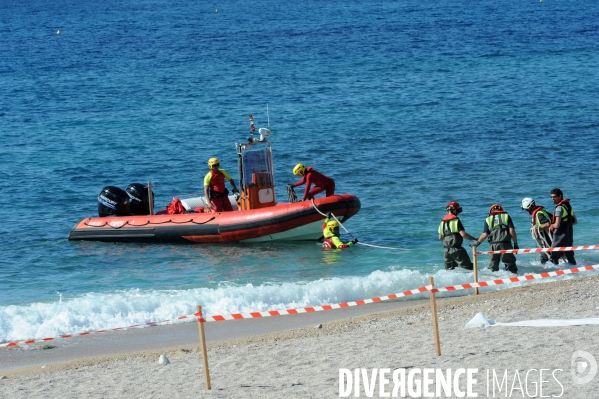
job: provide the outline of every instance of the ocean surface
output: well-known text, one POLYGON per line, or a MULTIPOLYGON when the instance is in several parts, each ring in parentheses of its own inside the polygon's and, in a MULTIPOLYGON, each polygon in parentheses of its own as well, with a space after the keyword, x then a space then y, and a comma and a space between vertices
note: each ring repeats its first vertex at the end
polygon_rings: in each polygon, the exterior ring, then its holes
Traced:
MULTIPOLYGON (((193 313, 197 303, 209 314, 285 309, 370 298, 420 287, 433 275, 438 286, 472 281, 471 271, 444 271, 442 246, 436 232, 447 201, 458 200, 465 211, 460 215, 468 233, 479 236, 490 204, 501 203, 514 219, 521 248, 534 247, 528 214, 519 208, 522 197, 532 197, 551 211, 550 189, 560 187, 571 201, 580 222, 575 228, 575 245, 599 244, 599 1, 466 1, 366 0, 285 2, 270 0, 217 2, 138 0, 22 2, 0 0, 0 177, 0 342, 125 326, 193 313), (278 201, 287 201, 285 185, 295 181, 291 168, 300 161, 336 179, 337 191, 358 195, 363 209, 344 226, 364 244, 410 249, 403 251, 357 246, 345 251, 325 252, 313 242, 209 245, 163 245, 68 242, 69 230, 81 219, 97 214, 97 195, 107 184, 125 188, 132 182, 153 182, 157 209, 165 206, 177 194, 201 192, 208 159, 216 156, 237 181, 235 143, 247 140, 251 113, 258 127, 271 125, 278 201)), ((518 255, 520 274, 556 270, 567 266, 540 265, 537 255, 518 255)), ((578 265, 599 264, 599 251, 576 251, 578 265)), ((507 272, 490 273, 482 256, 480 280, 509 276, 507 272)))

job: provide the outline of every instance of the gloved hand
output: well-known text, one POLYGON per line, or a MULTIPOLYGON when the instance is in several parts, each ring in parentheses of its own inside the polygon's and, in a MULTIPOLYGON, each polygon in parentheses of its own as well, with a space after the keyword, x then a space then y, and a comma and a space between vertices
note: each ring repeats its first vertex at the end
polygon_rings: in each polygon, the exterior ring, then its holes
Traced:
POLYGON ((359 242, 357 238, 355 238, 351 241, 353 244, 357 244, 359 242))
POLYGON ((552 232, 555 230, 555 229, 552 224, 549 229, 551 233, 552 232))
POLYGON ((292 184, 288 184, 287 187, 289 189, 293 187, 293 185, 292 184))
POLYGON ((473 240, 470 245, 470 247, 475 248, 479 246, 477 245, 481 245, 480 244, 477 240, 473 240))
POLYGON ((326 218, 330 219, 332 217, 332 213, 330 211, 326 214, 326 218))
POLYGON ((518 244, 516 243, 514 243, 513 248, 516 250, 520 249, 519 248, 518 244))

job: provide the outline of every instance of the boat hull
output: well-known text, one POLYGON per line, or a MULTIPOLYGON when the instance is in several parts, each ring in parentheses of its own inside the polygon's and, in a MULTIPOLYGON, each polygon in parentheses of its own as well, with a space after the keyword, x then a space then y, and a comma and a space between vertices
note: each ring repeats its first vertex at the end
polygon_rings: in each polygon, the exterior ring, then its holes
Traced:
POLYGON ((194 243, 286 241, 318 240, 322 235, 322 222, 326 213, 331 211, 342 223, 359 212, 361 204, 357 197, 349 194, 343 194, 307 201, 277 205, 259 209, 214 213, 196 213, 109 217, 96 217, 83 219, 70 231, 69 240, 78 240, 116 242, 153 242, 160 243, 171 242, 194 243))

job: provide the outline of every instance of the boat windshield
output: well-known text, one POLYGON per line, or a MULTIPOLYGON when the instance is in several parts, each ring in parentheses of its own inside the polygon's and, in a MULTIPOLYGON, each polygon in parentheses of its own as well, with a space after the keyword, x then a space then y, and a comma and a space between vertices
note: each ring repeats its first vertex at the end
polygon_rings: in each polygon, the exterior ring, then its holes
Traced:
POLYGON ((268 148, 245 150, 242 155, 243 179, 242 183, 244 187, 251 187, 274 186, 274 179, 271 148, 267 147, 268 148))

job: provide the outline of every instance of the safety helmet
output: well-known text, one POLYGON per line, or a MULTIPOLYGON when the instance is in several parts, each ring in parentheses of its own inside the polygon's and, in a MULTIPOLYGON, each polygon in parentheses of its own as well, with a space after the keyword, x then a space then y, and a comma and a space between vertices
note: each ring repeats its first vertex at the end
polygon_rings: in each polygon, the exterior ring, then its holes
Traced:
POLYGON ((302 177, 305 173, 306 168, 305 167, 303 164, 299 163, 293 169, 293 174, 296 175, 302 175, 302 177))
POLYGON ((329 221, 326 226, 327 230, 331 233, 336 234, 336 231, 334 231, 339 229, 339 223, 335 220, 331 221, 329 221))
POLYGON ((522 204, 521 206, 522 210, 529 210, 536 205, 534 199, 530 198, 527 197, 522 200, 522 204))
POLYGON ((209 168, 211 168, 215 165, 219 165, 220 163, 218 159, 219 158, 211 158, 208 160, 208 164, 209 168))
POLYGON ((454 201, 450 201, 447 205, 445 209, 449 211, 454 210, 456 215, 462 212, 462 208, 460 206, 458 202, 454 201))
POLYGON ((504 210, 501 205, 496 203, 496 204, 491 205, 489 211, 490 216, 491 214, 504 212, 504 210))

